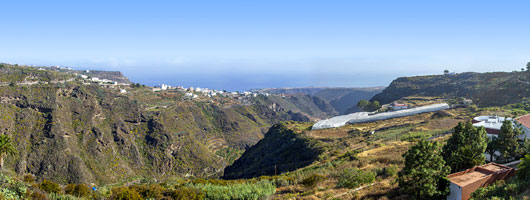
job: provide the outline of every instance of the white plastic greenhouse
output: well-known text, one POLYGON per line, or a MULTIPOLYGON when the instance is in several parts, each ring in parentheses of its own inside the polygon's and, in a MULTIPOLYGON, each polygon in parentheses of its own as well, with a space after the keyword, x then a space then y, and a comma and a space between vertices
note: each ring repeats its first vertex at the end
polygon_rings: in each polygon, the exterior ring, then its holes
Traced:
POLYGON ((322 120, 313 125, 312 128, 314 130, 318 129, 333 128, 343 126, 346 124, 362 123, 388 119, 392 118, 408 116, 428 112, 432 112, 440 110, 448 109, 451 107, 447 104, 443 103, 441 104, 435 104, 396 111, 380 113, 376 114, 372 114, 368 112, 359 112, 346 115, 337 116, 329 119, 322 120))

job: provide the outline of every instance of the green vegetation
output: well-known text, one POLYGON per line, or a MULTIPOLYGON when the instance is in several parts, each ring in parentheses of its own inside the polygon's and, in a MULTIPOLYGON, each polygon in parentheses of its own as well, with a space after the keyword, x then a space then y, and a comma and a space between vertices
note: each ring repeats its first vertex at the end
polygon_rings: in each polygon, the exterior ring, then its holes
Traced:
POLYGON ((367 171, 367 172, 357 169, 346 169, 340 176, 338 180, 337 187, 353 188, 351 189, 356 188, 362 185, 371 183, 375 180, 376 176, 377 175, 373 172, 367 171))
POLYGON ((0 170, 3 170, 4 162, 4 157, 7 155, 13 155, 17 152, 10 137, 6 135, 0 135, 0 170))
POLYGON ((59 184, 56 183, 52 181, 44 179, 40 184, 39 187, 42 190, 48 193, 54 193, 59 194, 61 193, 61 189, 59 185, 59 184))
POLYGON ((517 157, 521 154, 520 142, 518 136, 522 134, 522 132, 519 128, 514 129, 511 120, 505 120, 501 128, 500 132, 496 141, 496 145, 497 149, 501 155, 500 155, 499 159, 505 162, 509 161, 517 157))
POLYGON ((66 194, 78 197, 90 197, 92 192, 91 188, 84 184, 69 184, 65 186, 64 190, 65 194, 66 194))
POLYGON ((192 186, 205 192, 205 199, 216 200, 244 199, 255 200, 259 199, 263 199, 273 194, 276 189, 272 182, 265 180, 254 183, 241 183, 226 185, 202 184, 197 184, 192 186))
POLYGON ((357 106, 360 110, 368 112, 372 112, 377 110, 381 108, 381 105, 379 101, 375 101, 371 102, 366 100, 360 100, 357 104, 357 106))
POLYGON ((464 170, 484 163, 485 159, 484 153, 487 148, 487 142, 488 140, 485 129, 482 127, 474 127, 470 122, 464 123, 460 123, 453 129, 453 133, 443 148, 442 155, 446 163, 450 168, 452 172, 456 172, 464 170))
POLYGON ((405 166, 401 172, 400 170, 398 180, 400 189, 405 193, 410 195, 415 199, 444 199, 448 192, 448 182, 445 177, 450 173, 450 169, 445 166, 445 162, 440 154, 440 148, 439 143, 422 140, 408 150, 403 156, 405 159, 405 166))

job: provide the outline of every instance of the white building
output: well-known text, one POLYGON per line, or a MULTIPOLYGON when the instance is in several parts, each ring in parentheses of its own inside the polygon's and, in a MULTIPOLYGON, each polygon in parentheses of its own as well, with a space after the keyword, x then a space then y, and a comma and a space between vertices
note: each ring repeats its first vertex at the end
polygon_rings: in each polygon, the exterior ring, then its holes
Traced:
POLYGON ((120 89, 120 93, 123 94, 128 92, 124 89, 120 89))
POLYGON ((159 84, 159 86, 161 89, 162 90, 166 90, 170 88, 170 86, 165 84, 159 84))
POLYGON ((496 116, 479 116, 474 118, 473 118, 472 122, 474 127, 483 127, 485 128, 487 133, 490 138, 499 134, 504 121, 507 120, 513 120, 510 118, 508 118, 496 116))

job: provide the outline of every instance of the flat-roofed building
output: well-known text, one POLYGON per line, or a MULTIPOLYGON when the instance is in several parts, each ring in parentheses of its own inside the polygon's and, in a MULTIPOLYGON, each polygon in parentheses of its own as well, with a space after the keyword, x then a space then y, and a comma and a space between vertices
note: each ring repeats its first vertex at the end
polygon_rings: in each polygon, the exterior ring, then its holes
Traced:
POLYGON ((483 127, 485 128, 488 135, 488 137, 497 136, 500 132, 500 130, 505 120, 513 120, 510 118, 508 118, 496 116, 480 116, 473 118, 472 122, 474 127, 483 127))
POLYGON ((468 169, 464 171, 458 172, 451 174, 447 177, 450 182, 450 193, 447 198, 449 200, 466 200, 470 198, 472 193, 479 188, 492 184, 499 180, 507 180, 515 174, 515 169, 502 165, 494 163, 489 163, 484 165, 478 166, 468 169))

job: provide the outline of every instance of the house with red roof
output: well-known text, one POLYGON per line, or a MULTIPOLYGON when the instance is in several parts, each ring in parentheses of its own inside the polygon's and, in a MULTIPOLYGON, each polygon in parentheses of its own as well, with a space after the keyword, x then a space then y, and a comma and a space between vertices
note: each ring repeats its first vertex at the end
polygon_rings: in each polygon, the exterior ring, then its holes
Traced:
POLYGON ((519 117, 515 119, 516 121, 521 127, 523 129, 524 135, 521 135, 520 138, 523 139, 526 137, 526 138, 530 139, 530 114, 528 114, 519 117))
POLYGON ((512 177, 515 173, 515 169, 511 168, 507 166, 495 163, 489 163, 480 166, 476 166, 466 170, 448 175, 447 178, 450 183, 450 193, 447 197, 447 200, 466 200, 470 198, 472 193, 479 188, 487 186, 492 184, 500 180, 507 180, 512 177))
POLYGON ((390 106, 391 109, 394 110, 398 110, 407 109, 409 106, 406 104, 395 102, 393 102, 390 106))

